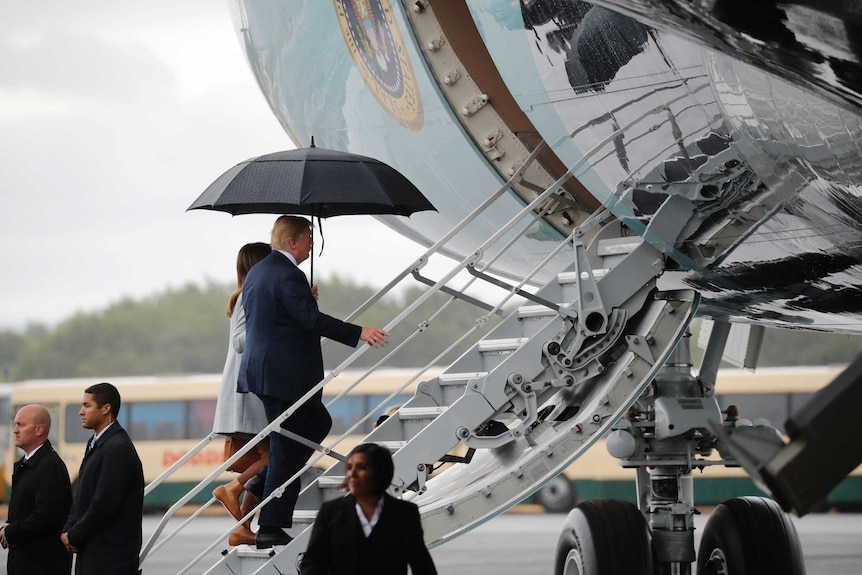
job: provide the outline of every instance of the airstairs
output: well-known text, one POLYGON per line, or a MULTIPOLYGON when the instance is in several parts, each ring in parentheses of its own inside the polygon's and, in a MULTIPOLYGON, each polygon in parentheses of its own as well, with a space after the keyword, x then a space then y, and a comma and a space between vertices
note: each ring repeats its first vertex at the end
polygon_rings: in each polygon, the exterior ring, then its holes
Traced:
MULTIPOLYGON (((554 193, 571 172, 537 195, 511 222, 436 282, 421 277, 422 267, 459 229, 502 195, 523 172, 523 167, 497 193, 352 316, 361 314, 394 285, 411 275, 433 285, 386 327, 389 331, 438 291, 482 305, 473 333, 486 331, 490 318, 516 297, 526 302, 508 315, 438 376, 422 379, 434 361, 403 385, 420 382, 412 398, 364 439, 387 446, 393 453, 395 476, 390 492, 419 505, 427 544, 437 546, 519 503, 561 472, 608 431, 644 391, 685 332, 698 304, 697 296, 691 291, 661 292, 655 284, 664 267, 664 254, 623 228, 607 211, 590 215, 519 283, 513 286, 489 273, 495 256, 484 257, 497 242, 511 242, 555 206, 554 193), (483 304, 447 286, 462 269, 471 273, 474 281, 489 281, 505 289, 505 296, 494 305, 483 304), (534 275, 558 263, 561 254, 572 263, 556 272, 556 277, 533 294, 526 288, 534 275)), ((223 548, 230 529, 181 571, 239 575, 295 573, 320 503, 344 495, 340 488, 345 470, 338 444, 363 422, 359 423, 330 445, 318 446, 305 471, 328 455, 339 460, 310 483, 300 494, 289 533, 295 538, 288 546, 264 550, 243 546, 228 549, 218 563, 208 568, 197 564, 214 549, 223 548)), ((165 542, 161 532, 167 519, 253 445, 253 441, 176 504, 141 552, 143 562, 165 542)), ((371 347, 362 346, 284 414, 282 420, 371 347)), ((673 202, 667 202, 668 218, 655 213, 651 225, 662 224, 662 237, 674 237, 673 202)), ((354 381, 356 387, 407 342, 396 342, 374 367, 354 381)), ((433 315, 406 339, 411 341, 433 326, 433 315)), ((280 424, 277 420, 256 437, 259 441, 280 424)), ((440 352, 441 359, 470 333, 440 352)), ((196 519, 197 513, 180 525, 181 530, 196 519)), ((177 466, 195 454, 192 450, 177 466)))

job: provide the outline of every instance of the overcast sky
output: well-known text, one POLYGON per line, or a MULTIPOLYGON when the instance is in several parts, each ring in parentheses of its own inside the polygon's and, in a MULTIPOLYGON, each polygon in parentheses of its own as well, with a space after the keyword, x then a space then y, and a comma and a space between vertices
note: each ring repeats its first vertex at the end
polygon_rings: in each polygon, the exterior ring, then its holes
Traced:
MULTIPOLYGON (((18 328, 30 321, 54 323, 80 311, 100 310, 125 297, 137 298, 191 282, 234 279, 236 250, 246 241, 268 241, 274 215, 230 216, 220 212, 184 210, 217 176, 241 160, 294 146, 266 104, 241 53, 225 0, 135 0, 0 2, 0 184, 3 202, 0 211, 0 294, 4 303, 0 317, 0 328, 18 328)), ((396 271, 408 265, 422 250, 368 216, 333 219, 325 223, 326 250, 315 262, 315 278, 336 274, 380 286, 396 271)))

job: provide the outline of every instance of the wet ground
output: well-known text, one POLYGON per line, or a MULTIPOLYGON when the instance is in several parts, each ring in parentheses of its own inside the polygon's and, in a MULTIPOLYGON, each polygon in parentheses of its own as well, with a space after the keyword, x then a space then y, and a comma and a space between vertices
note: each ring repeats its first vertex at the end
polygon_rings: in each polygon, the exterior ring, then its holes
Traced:
MULTIPOLYGON (((553 573, 553 557, 558 535, 565 515, 508 513, 454 540, 432 550, 439 573, 456 575, 549 575, 553 573)), ((801 538, 808 575, 857 575, 862 572, 862 514, 813 514, 794 521, 801 538)), ((178 573, 213 540, 229 528, 230 524, 226 517, 200 517, 173 541, 154 553, 144 565, 144 573, 151 575, 178 573)), ((220 545, 199 564, 187 572, 199 575, 214 564, 225 545, 220 545)), ((145 541, 157 526, 158 517, 145 517, 144 533, 145 541)), ((696 517, 696 542, 707 516, 696 517)), ((5 575, 5 552, 0 552, 0 575, 5 575)), ((175 519, 165 531, 173 531, 181 522, 175 519)))
MULTIPOLYGON (((553 573, 554 552, 557 540, 565 515, 509 513, 496 518, 464 535, 431 551, 440 574, 458 575, 549 575, 553 573)), ((808 575, 859 575, 862 571, 862 514, 813 514, 794 520, 801 539, 808 575)), ((192 533, 182 535, 178 542, 153 555, 152 562, 144 565, 144 573, 176 573, 214 538, 229 528, 226 518, 200 518, 192 533)), ((210 554, 212 559, 189 571, 191 573, 202 573, 213 564, 223 546, 210 554)), ((696 545, 707 515, 696 517, 696 545)), ((156 519, 146 519, 144 527, 146 533, 155 527, 156 519)))

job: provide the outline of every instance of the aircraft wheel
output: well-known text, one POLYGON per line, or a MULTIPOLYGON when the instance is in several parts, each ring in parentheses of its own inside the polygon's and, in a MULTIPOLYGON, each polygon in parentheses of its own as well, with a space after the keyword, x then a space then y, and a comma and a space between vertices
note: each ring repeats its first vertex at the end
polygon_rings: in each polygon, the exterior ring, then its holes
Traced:
POLYGON ((596 499, 580 503, 568 514, 557 546, 554 573, 558 575, 653 575, 654 571, 650 532, 647 524, 637 507, 626 501, 610 499, 596 499))
POLYGON ((705 525, 698 552, 697 575, 754 575, 762 573, 780 573, 788 575, 805 575, 805 570, 802 552, 796 529, 790 519, 773 500, 762 497, 743 497, 727 500, 716 507, 705 525))
POLYGON ((573 482, 562 473, 549 482, 538 491, 535 496, 535 501, 543 507, 548 513, 562 513, 570 511, 575 503, 575 490, 573 482))

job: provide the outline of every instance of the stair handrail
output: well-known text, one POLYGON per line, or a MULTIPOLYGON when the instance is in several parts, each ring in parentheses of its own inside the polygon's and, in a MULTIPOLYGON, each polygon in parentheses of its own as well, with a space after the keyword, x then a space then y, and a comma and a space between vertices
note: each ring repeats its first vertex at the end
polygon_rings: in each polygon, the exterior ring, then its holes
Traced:
MULTIPOLYGON (((528 167, 534 162, 546 145, 543 139, 521 165, 500 188, 467 215, 455 226, 430 247, 409 266, 394 277, 398 280, 393 280, 383 289, 390 289, 408 275, 415 269, 420 269, 426 265, 429 258, 437 252, 456 235, 480 215, 506 192, 522 179, 528 167)), ((350 322, 362 314, 383 296, 375 294, 355 310, 345 321, 350 322)))

